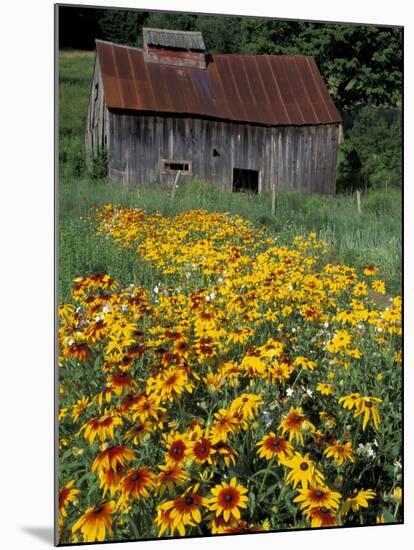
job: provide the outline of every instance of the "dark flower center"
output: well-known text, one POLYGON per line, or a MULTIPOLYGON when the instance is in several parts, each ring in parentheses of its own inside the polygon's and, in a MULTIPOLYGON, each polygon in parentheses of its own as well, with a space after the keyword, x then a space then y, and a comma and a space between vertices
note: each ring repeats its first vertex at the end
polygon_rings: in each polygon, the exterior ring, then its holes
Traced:
POLYGON ((227 492, 224 497, 224 499, 226 503, 230 503, 233 499, 233 495, 231 493, 227 492))
POLYGON ((306 462, 302 462, 300 465, 300 469, 303 471, 305 471, 309 468, 309 464, 306 462))
POLYGON ((191 506, 194 502, 194 498, 190 495, 187 495, 185 498, 185 503, 187 506, 191 506))
POLYGON ((320 508, 320 512, 324 514, 325 514, 329 513, 329 509, 324 506, 320 508))
POLYGON ((280 448, 281 442, 279 438, 273 438, 271 441, 271 446, 275 449, 276 449, 280 448))
POLYGON ((182 454, 183 450, 183 449, 182 445, 178 444, 176 444, 172 446, 171 451, 173 455, 178 456, 182 454))
POLYGON ((140 478, 140 474, 138 473, 134 473, 131 478, 132 481, 135 482, 139 480, 140 478))
POLYGON ((317 498, 321 498, 323 496, 323 492, 319 490, 317 490, 315 491, 315 495, 317 498))

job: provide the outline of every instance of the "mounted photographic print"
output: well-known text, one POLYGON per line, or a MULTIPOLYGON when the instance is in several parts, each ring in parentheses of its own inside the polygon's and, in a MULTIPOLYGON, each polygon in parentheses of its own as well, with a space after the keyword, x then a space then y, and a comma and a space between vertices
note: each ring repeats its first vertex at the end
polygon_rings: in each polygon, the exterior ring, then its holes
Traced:
POLYGON ((403 522, 402 415, 402 27, 304 21, 65 5, 56 5, 57 143, 57 249, 56 468, 56 544, 61 545, 377 525, 403 522))

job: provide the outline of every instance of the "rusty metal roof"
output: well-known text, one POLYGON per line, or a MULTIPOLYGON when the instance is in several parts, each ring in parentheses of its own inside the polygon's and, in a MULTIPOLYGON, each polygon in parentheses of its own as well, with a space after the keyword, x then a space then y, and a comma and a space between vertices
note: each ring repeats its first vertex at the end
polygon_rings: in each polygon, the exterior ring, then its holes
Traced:
POLYGON ((313 58, 308 56, 216 54, 209 56, 206 69, 171 66, 167 64, 146 62, 141 49, 96 40, 97 54, 103 82, 105 101, 108 108, 151 112, 184 114, 233 121, 273 125, 315 125, 341 122, 341 118, 328 92, 313 58))
POLYGON ((202 33, 198 31, 182 31, 151 28, 143 28, 143 36, 144 44, 152 45, 167 48, 171 48, 186 49, 200 51, 205 51, 205 47, 202 35, 202 33))

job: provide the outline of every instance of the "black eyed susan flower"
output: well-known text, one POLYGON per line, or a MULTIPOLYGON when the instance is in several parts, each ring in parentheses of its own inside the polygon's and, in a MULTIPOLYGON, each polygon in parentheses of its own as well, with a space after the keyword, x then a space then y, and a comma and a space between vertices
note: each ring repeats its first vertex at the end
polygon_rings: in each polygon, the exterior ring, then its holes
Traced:
POLYGON ((302 456, 298 451, 293 456, 283 461, 282 464, 291 470, 287 474, 286 481, 293 484, 294 490, 300 483, 302 488, 307 489, 309 486, 322 485, 324 480, 324 476, 316 467, 313 461, 309 458, 308 453, 302 456))
POLYGON ((130 374, 121 370, 109 376, 108 381, 109 386, 118 397, 123 393, 132 390, 136 384, 130 374))
POLYGON ((335 442, 327 447, 324 451, 325 456, 328 458, 333 458, 336 464, 340 466, 348 460, 351 462, 355 462, 352 446, 351 442, 348 441, 343 443, 335 442))
POLYGON ((222 534, 226 533, 229 528, 233 527, 237 527, 238 522, 232 515, 227 522, 224 520, 223 516, 218 516, 217 515, 209 513, 206 518, 209 522, 209 527, 212 534, 222 534))
POLYGON ((116 446, 108 447, 99 453, 92 464, 91 470, 96 473, 99 473, 103 470, 112 470, 116 472, 118 467, 124 467, 127 462, 135 459, 135 452, 132 450, 122 445, 114 445, 116 446))
POLYGON ((346 409, 351 410, 354 408, 358 407, 359 403, 361 399, 361 395, 359 393, 355 392, 348 395, 342 397, 338 399, 338 403, 343 405, 342 406, 346 409))
POLYGON ((208 500, 208 505, 210 510, 215 511, 216 516, 222 516, 226 522, 232 517, 239 521, 240 517, 240 508, 247 508, 247 504, 248 498, 245 494, 248 492, 246 488, 238 484, 236 478, 233 477, 229 484, 225 482, 212 488, 211 492, 214 496, 208 500))
POLYGON ((118 464, 115 470, 111 469, 100 469, 97 473, 99 480, 99 488, 103 490, 102 496, 105 498, 108 490, 111 498, 119 491, 120 483, 122 479, 125 474, 125 467, 118 464))
POLYGON ((324 506, 311 508, 306 511, 306 516, 311 525, 312 528, 327 527, 332 527, 337 525, 337 523, 334 512, 330 509, 324 506))
POLYGON ((227 444, 221 441, 214 443, 213 448, 216 453, 213 460, 217 461, 218 458, 222 457, 228 469, 229 467, 235 466, 239 453, 234 449, 227 444))
POLYGON ((76 504, 77 500, 77 496, 81 491, 75 487, 74 488, 75 480, 71 480, 60 489, 59 494, 58 501, 59 523, 61 524, 63 520, 67 516, 66 507, 71 503, 76 504))
POLYGON ((155 488, 155 484, 154 482, 155 476, 148 467, 143 466, 141 467, 135 468, 129 471, 127 475, 123 477, 120 483, 121 496, 120 501, 124 505, 131 499, 137 500, 142 497, 146 498, 150 496, 148 491, 155 488))
POLYGON ((371 265, 369 265, 365 267, 363 273, 367 276, 371 276, 375 275, 378 271, 378 270, 375 266, 371 265))
POLYGON ((332 491, 326 486, 321 485, 319 486, 298 489, 299 495, 292 500, 295 502, 300 503, 301 510, 308 510, 315 507, 324 507, 333 510, 337 510, 339 506, 339 502, 341 498, 341 494, 337 492, 332 491))
POLYGON ((152 395, 144 395, 146 394, 140 396, 132 407, 133 411, 134 411, 133 418, 135 421, 138 417, 142 421, 149 419, 151 419, 157 423, 159 422, 162 415, 165 411, 165 408, 160 405, 158 400, 156 396, 152 395))
POLYGON ((278 436, 274 432, 270 432, 269 434, 264 436, 261 441, 255 444, 260 447, 257 451, 259 457, 269 460, 273 459, 275 457, 279 459, 287 458, 292 455, 293 451, 292 445, 284 439, 278 436))
POLYGON ((220 442, 220 441, 227 442, 228 437, 235 432, 239 425, 239 421, 235 415, 235 414, 228 410, 224 409, 219 409, 219 411, 214 414, 215 419, 213 425, 211 429, 211 440, 213 444, 220 442))
MULTIPOLYGON (((214 448, 212 443, 209 438, 204 436, 200 435, 196 440, 191 442, 191 455, 195 462, 202 464, 209 463, 207 464, 212 464, 212 458, 216 451, 214 448)), ((208 436, 208 432, 206 435, 208 436)))
POLYGON ((191 445, 189 441, 185 436, 178 433, 179 432, 174 432, 167 435, 164 434, 164 438, 167 450, 166 453, 166 461, 169 462, 181 463, 187 458, 191 451, 191 445))
POLYGON ((289 436, 289 442, 295 440, 299 443, 303 444, 303 431, 306 429, 311 429, 315 427, 307 420, 307 418, 303 415, 303 411, 301 407, 296 407, 298 408, 291 407, 288 413, 282 420, 279 425, 279 427, 282 431, 283 437, 287 432, 289 436))
POLYGON ((379 411, 377 405, 383 401, 379 398, 365 396, 360 399, 355 412, 354 413, 354 417, 357 417, 363 414, 364 415, 362 428, 365 431, 367 425, 371 417, 375 427, 378 430, 380 422, 380 418, 379 411))
POLYGON ((141 421, 138 420, 125 434, 125 441, 130 442, 128 441, 132 441, 136 446, 143 441, 152 433, 153 433, 154 429, 153 425, 147 420, 141 421))
POLYGON ((358 511, 362 508, 366 508, 370 505, 368 501, 373 499, 376 497, 376 493, 370 489, 365 490, 363 489, 355 493, 353 496, 346 499, 341 511, 343 515, 347 515, 350 509, 354 511, 358 511))
POLYGON ((333 385, 330 383, 318 383, 316 387, 316 390, 323 395, 328 396, 328 395, 332 395, 334 394, 333 385))
POLYGON ((257 415, 259 408, 263 401, 262 397, 256 394, 250 393, 243 393, 231 402, 229 409, 229 412, 234 414, 237 413, 242 413, 243 417, 249 420, 251 420, 257 415))
POLYGON ((104 541, 107 534, 112 535, 113 514, 115 510, 115 503, 112 501, 88 508, 86 512, 76 521, 72 527, 72 533, 75 533, 77 530, 81 530, 84 542, 100 542, 104 541))
POLYGON ((80 428, 79 433, 83 432, 86 441, 91 445, 94 441, 97 435, 99 439, 102 442, 109 438, 114 439, 114 428, 122 423, 121 417, 113 413, 109 413, 102 416, 93 418, 87 422, 80 428))
MULTIPOLYGON (((154 521, 155 524, 158 528, 158 537, 162 537, 165 532, 169 531, 170 536, 174 536, 175 531, 179 531, 178 532, 180 536, 185 536, 186 532, 184 525, 175 518, 171 517, 172 509, 161 509, 160 504, 157 508, 157 515, 154 521)), ((188 526, 193 526, 196 524, 189 522, 188 526)))
POLYGON ((165 491, 169 492, 176 487, 181 485, 188 481, 188 476, 181 464, 174 462, 168 462, 167 464, 158 466, 159 472, 156 477, 156 482, 158 489, 159 494, 162 495, 165 491))
POLYGON ((202 519, 201 510, 202 506, 206 506, 206 499, 201 496, 199 489, 199 483, 194 486, 189 488, 178 498, 171 500, 169 500, 158 506, 159 510, 169 512, 169 517, 172 522, 172 529, 174 530, 179 524, 185 527, 188 526, 193 526, 200 523, 202 519))

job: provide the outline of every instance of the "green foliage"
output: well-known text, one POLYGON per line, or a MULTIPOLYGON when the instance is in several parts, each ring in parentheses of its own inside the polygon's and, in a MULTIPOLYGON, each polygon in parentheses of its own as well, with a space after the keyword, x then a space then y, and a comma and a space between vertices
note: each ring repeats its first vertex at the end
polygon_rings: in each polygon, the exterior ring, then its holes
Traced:
POLYGON ((99 180, 105 178, 108 174, 108 152, 104 149, 99 149, 96 155, 92 157, 90 175, 93 180, 99 180))
POLYGON ((352 188, 372 187, 377 188, 401 185, 402 169, 402 141, 401 110, 366 107, 355 115, 352 126, 347 132, 344 144, 340 148, 338 163, 339 175, 339 188, 352 188))
POLYGON ((241 26, 241 18, 225 16, 220 17, 214 16, 198 16, 195 22, 195 30, 202 32, 207 51, 210 53, 234 53, 240 51, 240 48, 243 48, 243 30, 241 26))
POLYGON ((124 44, 132 45, 136 45, 140 43, 142 34, 141 29, 148 14, 145 12, 128 10, 109 9, 103 10, 103 14, 99 17, 98 22, 102 36, 106 40, 112 41, 124 44))
POLYGON ((84 148, 84 136, 90 89, 93 70, 94 54, 90 52, 67 52, 59 55, 59 172, 62 177, 79 177, 85 174, 86 170, 84 148))
POLYGON ((363 25, 329 24, 247 19, 242 19, 241 26, 243 30, 241 34, 244 39, 241 50, 254 54, 301 54, 310 55, 314 57, 331 94, 340 110, 354 110, 365 105, 383 105, 396 106, 401 102, 402 82, 402 29, 363 25))

